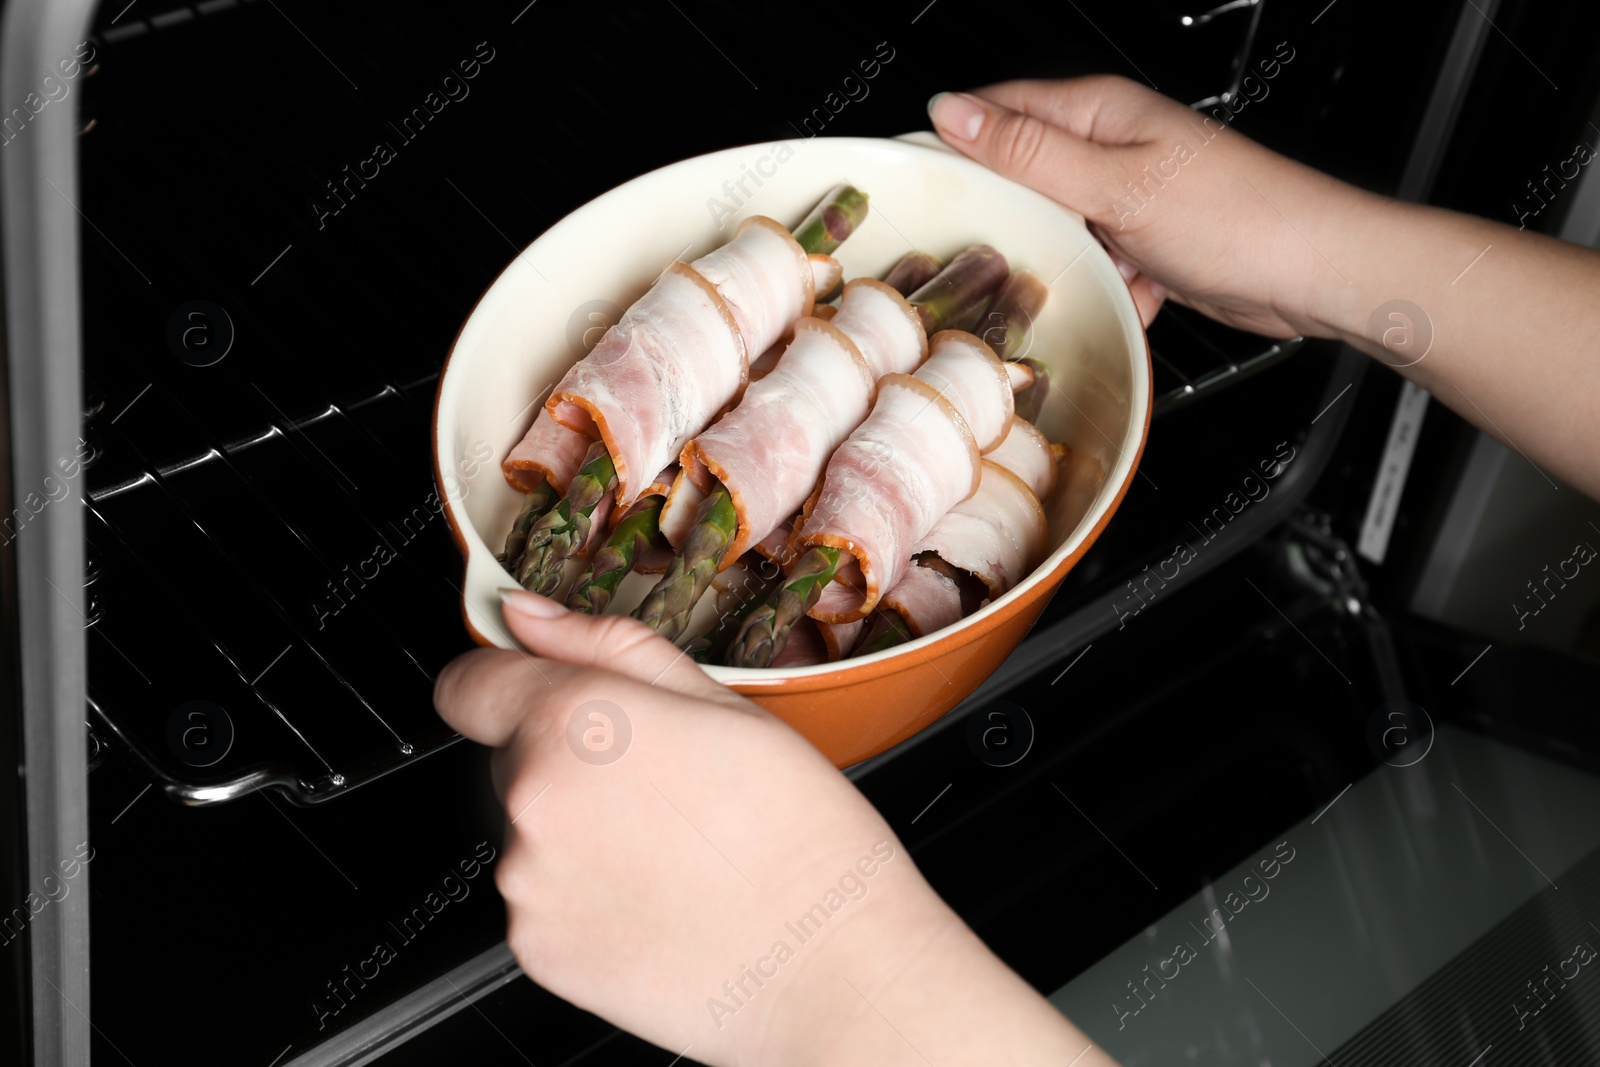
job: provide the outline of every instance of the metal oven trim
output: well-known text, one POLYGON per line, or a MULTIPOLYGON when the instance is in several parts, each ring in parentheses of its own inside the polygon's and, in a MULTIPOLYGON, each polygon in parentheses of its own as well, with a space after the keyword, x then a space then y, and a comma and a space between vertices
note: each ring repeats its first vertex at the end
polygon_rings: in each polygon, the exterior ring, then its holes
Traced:
MULTIPOLYGON (((73 457, 81 410, 81 352, 75 107, 43 108, 0 153, 0 230, 4 237, 4 297, 11 504, 37 494, 38 485, 61 457, 73 457)), ((86 646, 83 606, 83 521, 80 482, 66 499, 33 513, 9 547, 18 631, 27 847, 26 884, 35 887, 89 835, 84 717, 86 646)), ((32 1062, 38 1065, 89 1062, 89 893, 85 883, 34 916, 28 924, 32 1062)), ((21 108, 45 75, 86 36, 94 6, 84 0, 19 0, 6 6, 0 25, 0 102, 21 108)))

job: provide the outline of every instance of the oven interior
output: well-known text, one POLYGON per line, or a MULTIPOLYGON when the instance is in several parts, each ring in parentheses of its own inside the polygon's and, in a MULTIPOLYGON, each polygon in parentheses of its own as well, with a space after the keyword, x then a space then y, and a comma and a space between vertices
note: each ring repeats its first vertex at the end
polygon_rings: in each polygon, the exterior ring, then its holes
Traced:
MULTIPOLYGON (((503 264, 551 223, 600 192, 664 163, 734 144, 793 136, 863 56, 890 54, 865 94, 826 116, 825 135, 888 135, 926 127, 924 103, 935 90, 1112 69, 1194 102, 1232 95, 1264 56, 1293 54, 1235 124, 1272 147, 1382 192, 1401 191, 1439 77, 1451 69, 1458 4, 1344 0, 1319 14, 1269 0, 1198 12, 1174 0, 1063 8, 918 2, 830 19, 827 50, 790 48, 806 17, 715 0, 689 5, 305 3, 112 1, 93 18, 94 65, 79 85, 86 541, 95 1055, 109 1062, 432 1063, 467 1047, 485 1063, 665 1063, 667 1057, 521 979, 502 944, 504 913, 489 876, 501 826, 481 751, 449 734, 431 710, 432 678, 468 644, 458 608, 459 558, 435 509, 427 433, 438 370, 458 325, 503 264), (447 873, 476 868, 461 898, 411 920, 447 873), (377 941, 398 949, 375 977, 360 977, 377 941)), ((1509 654, 1462 689, 1440 685, 1477 647, 1451 630, 1389 616, 1397 583, 1363 584, 1347 553, 1399 382, 1336 345, 1256 338, 1170 306, 1150 329, 1158 407, 1142 466, 1118 514, 1001 675, 935 729, 853 773, 939 889, 1005 960, 1046 993, 1059 988, 1379 765, 1362 731, 1381 702, 1409 698, 1444 722, 1576 764, 1600 748, 1549 705, 1512 725, 1480 709, 1551 666, 1535 652, 1509 654), (1145 576, 1258 462, 1294 454, 1279 484, 1178 580, 1151 587, 1145 576), (963 724, 998 701, 1026 711, 1034 736, 1027 758, 1001 769, 975 759, 963 724), (1108 845, 1143 858, 1137 876, 1108 845)), ((1459 462, 1465 430, 1439 406, 1417 462, 1447 473, 1459 462)), ((1401 545, 1427 535, 1425 495, 1395 528, 1401 545)), ((1483 64, 1506 82, 1508 49, 1491 39, 1483 64)), ((1525 29, 1537 4, 1507 4, 1495 15, 1525 29)), ((1527 118, 1527 138, 1566 119, 1550 109, 1527 118)), ((1492 195, 1446 171, 1456 201, 1492 195)), ((1543 35, 1548 63, 1582 62, 1543 35)))

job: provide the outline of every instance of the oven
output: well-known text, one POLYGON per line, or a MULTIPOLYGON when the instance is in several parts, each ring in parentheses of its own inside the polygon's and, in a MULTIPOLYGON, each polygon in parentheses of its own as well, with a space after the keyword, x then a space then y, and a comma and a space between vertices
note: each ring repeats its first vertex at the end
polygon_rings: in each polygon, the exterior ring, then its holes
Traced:
MULTIPOLYGON (((1008 78, 1116 70, 1232 120, 1246 135, 1361 185, 1594 242, 1600 233, 1600 180, 1544 180, 1594 128, 1600 15, 1539 0, 1312 3, 1236 0, 1208 12, 1176 0, 1042 7, 917 0, 829 15, 729 3, 306 4, 300 0, 11 0, 0 22, 0 233, 4 248, 3 678, 4 848, 6 1063, 258 1063, 266 1067, 442 1062, 668 1064, 674 1057, 554 998, 519 974, 492 879, 501 825, 482 750, 459 741, 431 711, 432 679, 468 642, 459 614, 460 563, 438 510, 426 442, 437 373, 457 326, 502 265, 557 218, 618 182, 677 159, 743 142, 919 130, 932 92, 1008 78), (835 91, 864 55, 881 62, 865 93, 835 91), (1265 55, 1281 59, 1272 80, 1244 80, 1265 55), (829 47, 794 46, 814 16, 829 47)), ((1255 338, 1169 306, 1150 329, 1157 404, 1145 456, 1124 504, 1024 643, 978 693, 926 732, 848 772, 893 824, 931 881, 997 953, 1124 1062, 1412 1063, 1587 1062, 1600 1057, 1600 978, 1568 977, 1558 999, 1542 981, 1600 917, 1595 826, 1600 579, 1577 583, 1531 622, 1504 608, 1570 540, 1600 539, 1600 511, 1359 353, 1325 342, 1255 338), (1241 479, 1267 468, 1271 492, 1241 497, 1241 479)))

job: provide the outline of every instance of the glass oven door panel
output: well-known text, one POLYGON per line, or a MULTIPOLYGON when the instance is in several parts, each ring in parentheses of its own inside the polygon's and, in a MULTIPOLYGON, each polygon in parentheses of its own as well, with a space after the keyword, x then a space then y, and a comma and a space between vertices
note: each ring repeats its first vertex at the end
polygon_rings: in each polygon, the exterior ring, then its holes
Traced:
POLYGON ((1425 1062, 1449 1049, 1463 1067, 1490 1045, 1521 1062, 1539 1062, 1539 1042, 1577 1040, 1589 1054, 1567 1062, 1594 1062, 1600 1040, 1590 1015, 1600 1013, 1600 959, 1579 963, 1600 941, 1600 848, 1600 779, 1451 727, 1443 727, 1424 756, 1407 767, 1381 765, 1322 810, 1293 826, 1053 994, 1052 1001, 1126 1067, 1200 1059, 1208 1063, 1309 1067, 1330 1055, 1338 1064, 1425 1062))

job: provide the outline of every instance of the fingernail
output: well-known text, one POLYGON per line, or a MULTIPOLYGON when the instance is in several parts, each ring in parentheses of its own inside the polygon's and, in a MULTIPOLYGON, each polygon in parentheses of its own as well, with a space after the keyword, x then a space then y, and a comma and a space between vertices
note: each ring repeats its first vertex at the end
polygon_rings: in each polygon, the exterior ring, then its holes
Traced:
POLYGON ((1119 272, 1125 281, 1131 282, 1138 272, 1137 268, 1120 257, 1112 256, 1113 260, 1119 272))
POLYGON ((505 609, 529 618, 540 619, 554 618, 566 614, 567 610, 560 604, 553 600, 520 588, 504 588, 500 590, 503 605, 505 609))
POLYGON ((1150 286, 1150 293, 1153 299, 1158 302, 1164 301, 1168 294, 1168 290, 1163 286, 1158 283, 1152 282, 1150 286))
POLYGON ((981 130, 985 117, 985 110, 970 97, 962 93, 940 92, 930 99, 928 106, 930 117, 936 126, 958 138, 969 142, 975 140, 981 130))

